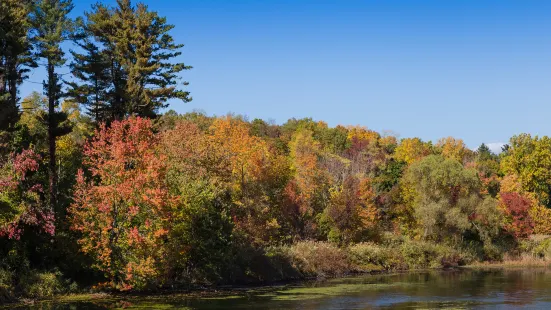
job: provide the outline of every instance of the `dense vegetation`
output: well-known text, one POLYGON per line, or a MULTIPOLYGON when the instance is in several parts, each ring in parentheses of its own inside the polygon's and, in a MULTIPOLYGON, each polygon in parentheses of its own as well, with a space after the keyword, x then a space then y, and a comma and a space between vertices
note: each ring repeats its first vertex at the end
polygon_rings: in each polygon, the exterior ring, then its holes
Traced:
POLYGON ((475 261, 498 261, 524 253, 545 258, 551 240, 532 237, 551 233, 551 137, 514 136, 498 156, 483 145, 473 152, 460 139, 444 138, 434 144, 417 138, 400 139, 357 126, 328 127, 325 122, 294 118, 281 125, 239 116, 210 117, 197 112, 180 115, 174 112, 160 113, 169 100, 191 101, 179 74, 190 67, 174 60, 180 56, 182 45, 173 42, 168 22, 142 4, 134 6, 127 0, 118 0, 114 7, 97 4, 76 21, 68 17, 73 7, 70 0, 1 0, 0 5, 0 301, 22 296, 41 297, 84 289, 140 290, 234 283, 246 283, 343 274, 349 272, 455 266, 475 261), (33 93, 20 100, 18 88, 37 67, 45 68, 44 94, 33 93), (72 71, 66 76, 58 72, 66 62, 72 71))

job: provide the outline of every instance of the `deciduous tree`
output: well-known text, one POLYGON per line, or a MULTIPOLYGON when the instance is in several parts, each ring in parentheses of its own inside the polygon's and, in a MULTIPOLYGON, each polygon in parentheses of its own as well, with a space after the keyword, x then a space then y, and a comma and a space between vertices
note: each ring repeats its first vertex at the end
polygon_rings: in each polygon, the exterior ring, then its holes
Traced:
POLYGON ((523 190, 534 193, 540 204, 550 207, 551 203, 550 195, 551 191, 551 138, 546 136, 542 137, 532 137, 528 134, 521 134, 523 135, 513 136, 510 141, 510 147, 502 159, 501 164, 501 168, 504 173, 510 175, 514 175, 518 178, 523 190))
POLYGON ((44 232, 53 236, 55 232, 54 215, 44 202, 43 188, 36 173, 39 169, 39 165, 41 161, 40 156, 33 151, 27 149, 17 154, 13 154, 0 168, 0 237, 5 236, 11 238, 18 239, 25 226, 37 226, 44 232))
POLYGON ((159 283, 160 276, 164 271, 165 249, 162 244, 167 240, 171 215, 172 196, 170 197, 166 183, 166 159, 157 148, 159 140, 152 130, 152 124, 150 120, 139 118, 132 118, 127 120, 112 122, 110 129, 103 125, 97 130, 93 139, 84 148, 84 160, 88 173, 80 170, 75 188, 74 200, 71 209, 72 228, 81 233, 80 243, 82 251, 92 256, 98 269, 104 272, 110 281, 110 285, 119 289, 142 288, 159 283))
POLYGON ((406 162, 408 165, 423 158, 431 153, 432 145, 424 142, 418 138, 405 138, 400 141, 400 143, 395 150, 395 154, 394 155, 397 160, 406 162))
POLYGON ((441 240, 452 237, 456 242, 460 234, 472 228, 472 223, 473 216, 476 212, 476 208, 481 202, 480 191, 480 181, 474 169, 465 169, 457 160, 445 158, 439 155, 431 155, 412 165, 408 170, 405 177, 407 182, 415 189, 415 215, 423 230, 423 237, 441 240))
POLYGON ((532 202, 527 198, 522 196, 517 193, 512 193, 502 192, 500 195, 500 205, 507 221, 504 225, 504 228, 517 239, 526 238, 534 231, 534 222, 529 212, 532 202))

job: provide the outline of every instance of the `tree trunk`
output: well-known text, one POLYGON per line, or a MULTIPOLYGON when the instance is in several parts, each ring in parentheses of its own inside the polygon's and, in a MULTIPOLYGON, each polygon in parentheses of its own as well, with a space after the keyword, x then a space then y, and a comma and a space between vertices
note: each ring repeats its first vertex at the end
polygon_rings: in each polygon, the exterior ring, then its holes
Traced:
POLYGON ((55 210, 57 202, 57 181, 56 158, 56 143, 55 128, 56 130, 55 117, 56 87, 55 67, 49 59, 48 62, 47 68, 48 78, 48 116, 47 120, 49 149, 49 163, 48 167, 49 179, 49 190, 48 194, 49 198, 49 203, 51 210, 55 210))

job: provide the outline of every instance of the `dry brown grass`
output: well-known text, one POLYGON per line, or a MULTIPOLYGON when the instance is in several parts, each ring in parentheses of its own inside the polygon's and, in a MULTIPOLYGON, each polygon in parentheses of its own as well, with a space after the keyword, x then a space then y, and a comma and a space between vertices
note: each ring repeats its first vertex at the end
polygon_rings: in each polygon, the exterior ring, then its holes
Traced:
POLYGON ((546 267, 551 266, 551 260, 543 258, 537 257, 528 253, 524 253, 519 256, 515 256, 505 255, 503 261, 499 262, 475 262, 467 267, 546 267))
POLYGON ((292 245, 288 250, 292 263, 297 270, 306 275, 311 276, 325 277, 327 276, 331 277, 344 275, 350 271, 350 265, 345 251, 332 243, 326 242, 306 241, 302 241, 292 245))

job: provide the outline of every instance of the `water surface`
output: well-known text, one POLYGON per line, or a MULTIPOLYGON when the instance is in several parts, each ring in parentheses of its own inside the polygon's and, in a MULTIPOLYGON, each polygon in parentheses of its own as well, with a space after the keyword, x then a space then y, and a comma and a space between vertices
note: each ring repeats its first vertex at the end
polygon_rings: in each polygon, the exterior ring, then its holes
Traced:
POLYGON ((136 309, 304 309, 432 309, 440 308, 461 309, 551 309, 551 269, 500 269, 416 272, 384 275, 371 275, 282 286, 251 289, 244 289, 236 294, 227 296, 200 298, 191 298, 183 296, 166 296, 125 298, 80 302, 57 303, 53 302, 24 307, 18 309, 111 309, 115 308, 136 309))

